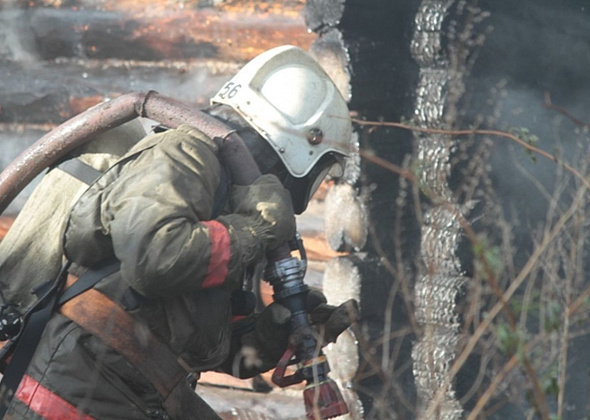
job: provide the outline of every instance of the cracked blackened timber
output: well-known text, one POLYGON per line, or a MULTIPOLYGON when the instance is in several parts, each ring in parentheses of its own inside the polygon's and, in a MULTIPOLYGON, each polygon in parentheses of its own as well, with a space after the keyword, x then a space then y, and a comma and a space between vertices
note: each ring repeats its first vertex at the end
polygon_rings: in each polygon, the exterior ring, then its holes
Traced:
MULTIPOLYGON (((361 157, 358 185, 367 197, 365 212, 369 227, 366 245, 361 249, 363 257, 353 261, 355 270, 359 272, 360 284, 362 346, 360 350, 359 370, 354 385, 359 391, 366 419, 383 418, 413 419, 416 395, 411 367, 411 347, 415 337, 410 321, 413 316, 410 311, 412 297, 401 285, 414 276, 414 263, 418 253, 419 233, 410 186, 395 174, 361 157)), ((350 109, 365 119, 393 121, 411 117, 418 78, 418 68, 410 53, 413 19, 417 12, 419 1, 393 2, 386 0, 347 0, 338 28, 349 59, 350 85, 350 109)), ((360 150, 399 165, 409 161, 413 147, 413 136, 402 130, 379 127, 371 129, 357 127, 360 150)))

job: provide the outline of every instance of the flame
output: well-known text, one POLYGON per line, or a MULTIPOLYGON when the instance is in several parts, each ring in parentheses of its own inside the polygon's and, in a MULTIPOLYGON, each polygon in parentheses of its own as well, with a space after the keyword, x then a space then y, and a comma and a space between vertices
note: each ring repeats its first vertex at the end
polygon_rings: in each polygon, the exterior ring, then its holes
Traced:
POLYGON ((0 241, 4 238, 10 227, 14 221, 14 216, 8 216, 2 215, 4 216, 0 216, 0 241))

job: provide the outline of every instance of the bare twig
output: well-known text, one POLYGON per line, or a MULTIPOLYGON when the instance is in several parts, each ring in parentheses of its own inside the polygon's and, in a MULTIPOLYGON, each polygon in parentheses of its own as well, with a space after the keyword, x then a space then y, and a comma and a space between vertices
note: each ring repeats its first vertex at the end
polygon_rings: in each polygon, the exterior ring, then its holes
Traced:
MULTIPOLYGON (((477 255, 478 259, 481 263, 486 275, 486 277, 492 289, 500 302, 502 310, 506 313, 509 320, 510 327, 513 332, 517 332, 517 326, 515 317, 513 312, 509 305, 504 293, 499 286, 497 279, 486 258, 485 255, 477 255)), ((535 371, 527 354, 525 353, 522 361, 533 388, 536 407, 540 414, 543 420, 549 420, 549 409, 543 392, 535 371)), ((359 153, 364 158, 406 178, 412 182, 417 182, 416 176, 410 171, 376 156, 361 150, 359 153)), ((449 203, 445 200, 441 199, 438 203, 453 213, 474 246, 480 242, 468 221, 449 203)), ((531 146, 509 133, 499 132, 527 146, 531 146)), ((393 123, 377 122, 376 125, 389 125, 398 123, 393 123)), ((467 132, 457 131, 453 131, 457 133, 461 132, 467 135, 467 132)), ((438 402, 435 406, 434 412, 437 410, 438 402)), ((431 130, 434 131, 447 131, 445 130, 431 130)), ((413 127, 407 126, 409 130, 413 127)), ((429 129, 420 129, 425 130, 432 131, 429 129)), ((489 132, 497 132, 492 130, 489 132)), ((590 190, 590 183, 588 187, 590 190)))
POLYGON ((583 182, 586 187, 590 190, 590 182, 577 170, 565 162, 560 161, 556 156, 549 153, 526 142, 515 135, 504 131, 483 129, 461 130, 436 129, 432 128, 423 128, 402 123, 390 122, 384 122, 366 121, 358 119, 353 119, 353 122, 359 125, 376 126, 381 126, 394 127, 417 132, 448 135, 455 136, 478 135, 484 135, 504 138, 512 140, 531 152, 535 153, 563 166, 567 171, 571 173, 583 182))
POLYGON ((558 405, 557 418, 562 420, 563 416, 565 394, 565 388, 567 368, 567 356, 569 343, 570 317, 570 312, 566 306, 563 317, 563 335, 559 360, 559 374, 558 383, 559 387, 558 396, 558 405))
POLYGON ((544 94, 544 102, 543 106, 548 109, 552 109, 565 116, 569 119, 575 124, 586 129, 590 128, 590 124, 588 124, 578 119, 570 113, 570 112, 563 108, 553 104, 551 100, 550 93, 546 91, 544 94))
POLYGON ((568 270, 565 287, 565 292, 566 306, 563 315, 563 329, 561 341, 561 347, 558 364, 558 388, 557 417, 563 419, 565 398, 565 390, 567 371, 568 353, 570 334, 571 313, 570 311, 574 280, 576 275, 577 269, 582 262, 583 255, 579 250, 583 249, 585 236, 578 233, 582 232, 584 221, 583 216, 579 215, 576 221, 576 225, 574 231, 574 242, 578 246, 572 246, 570 250, 569 259, 570 263, 569 266, 574 268, 568 270))
MULTIPOLYGON (((579 208, 580 204, 584 198, 585 194, 585 190, 580 190, 568 209, 556 222, 552 229, 546 232, 542 240, 539 245, 534 251, 518 275, 511 283, 509 287, 504 294, 504 300, 509 300, 525 280, 536 265, 538 261, 546 250, 553 242, 555 238, 579 208)), ((491 309, 465 345, 464 349, 461 353, 455 360, 449 371, 447 376, 437 392, 426 413, 425 418, 431 418, 440 402, 444 398, 444 394, 451 383, 467 360, 467 359, 484 333, 490 326, 492 322, 502 310, 504 305, 498 301, 491 309)))
POLYGON ((482 396, 478 400, 475 406, 470 413, 466 420, 475 420, 479 414, 483 409, 495 392, 506 376, 518 363, 518 358, 517 354, 514 354, 500 372, 495 376, 486 390, 482 396))
POLYGON ((590 286, 589 286, 566 308, 569 312, 570 316, 572 315, 576 312, 585 304, 587 300, 590 295, 590 286))

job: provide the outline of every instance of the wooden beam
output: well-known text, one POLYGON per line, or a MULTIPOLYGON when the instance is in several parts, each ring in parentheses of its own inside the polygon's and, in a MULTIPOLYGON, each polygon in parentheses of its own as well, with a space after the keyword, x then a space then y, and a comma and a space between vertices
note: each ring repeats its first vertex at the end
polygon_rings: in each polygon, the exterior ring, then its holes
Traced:
POLYGON ((204 58, 228 61, 246 61, 264 51, 277 45, 292 44, 307 49, 316 37, 307 30, 302 13, 302 4, 298 2, 247 2, 225 3, 218 7, 196 8, 160 8, 161 2, 150 3, 150 8, 146 9, 141 1, 118 4, 109 2, 99 10, 81 10, 77 8, 28 8, 21 12, 27 15, 30 24, 28 30, 32 32, 36 51, 43 59, 53 59, 59 57, 74 57, 94 59, 107 59, 111 58, 156 61, 161 60, 182 60, 204 58), (140 3, 143 8, 135 9, 140 3))

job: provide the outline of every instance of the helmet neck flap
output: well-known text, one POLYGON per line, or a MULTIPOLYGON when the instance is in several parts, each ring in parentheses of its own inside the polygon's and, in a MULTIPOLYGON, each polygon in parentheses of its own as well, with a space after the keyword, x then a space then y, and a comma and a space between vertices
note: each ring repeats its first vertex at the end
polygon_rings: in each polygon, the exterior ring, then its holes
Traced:
POLYGON ((204 111, 219 119, 232 128, 239 134, 250 151, 262 174, 272 174, 276 175, 291 195, 295 213, 300 214, 306 209, 310 199, 330 170, 335 166, 341 165, 333 154, 325 154, 304 177, 297 178, 290 174, 277 153, 261 135, 256 131, 233 109, 224 105, 215 105, 204 111))

